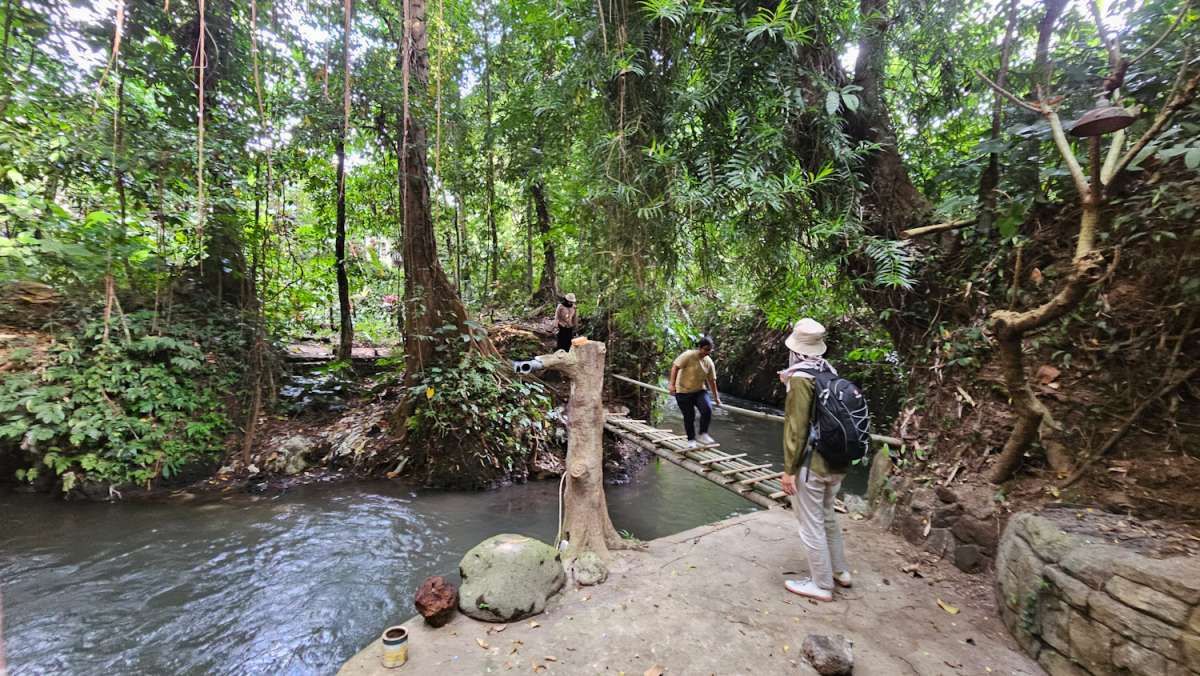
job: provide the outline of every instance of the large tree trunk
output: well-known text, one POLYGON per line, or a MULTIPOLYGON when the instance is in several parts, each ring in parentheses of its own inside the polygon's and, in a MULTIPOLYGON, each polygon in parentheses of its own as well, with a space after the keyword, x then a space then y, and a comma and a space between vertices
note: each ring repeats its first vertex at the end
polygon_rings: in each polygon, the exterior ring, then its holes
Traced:
POLYGON ((484 71, 483 75, 485 95, 485 149, 487 162, 486 183, 486 219, 490 240, 488 272, 488 291, 487 295, 489 299, 495 294, 498 281, 498 235, 495 214, 495 171, 494 138, 492 115, 493 111, 493 95, 491 86, 490 63, 490 46, 487 25, 483 30, 484 43, 484 71))
POLYGON ((348 44, 350 39, 351 15, 351 0, 344 0, 343 66, 343 118, 336 147, 337 169, 336 239, 335 244, 336 274, 339 304, 340 321, 339 342, 337 352, 337 360, 351 360, 354 332, 348 278, 346 268, 346 199, 345 144, 348 131, 350 108, 350 73, 348 44))
MULTIPOLYGON (((886 35, 890 20, 887 0, 860 0, 860 13, 863 23, 853 81, 859 88, 860 106, 857 111, 847 111, 847 132, 856 141, 878 144, 879 149, 868 156, 861 173, 866 188, 862 201, 864 207, 863 224, 868 233, 889 240, 899 239, 899 231, 928 223, 931 206, 912 182, 900 154, 883 90, 887 53, 886 35)), ((898 289, 883 289, 867 285, 863 289, 864 299, 879 311, 887 311, 883 322, 896 345, 904 353, 909 353, 928 329, 927 310, 918 303, 925 294, 898 289)), ((851 262, 851 274, 863 276, 871 274, 868 261, 860 255, 851 262)))
POLYGON ((553 242, 550 237, 551 225, 549 210, 544 190, 544 186, 540 181, 531 185, 530 190, 534 201, 539 235, 542 243, 544 258, 539 284, 533 300, 540 302, 554 302, 559 296, 556 263, 556 252, 553 242))
MULTIPOLYGON (((995 223, 1000 176, 1000 166, 999 153, 994 150, 989 154, 988 162, 980 177, 979 192, 978 229, 987 234, 995 223)), ((1006 87, 1007 78, 1017 15, 1017 0, 1010 0, 1008 4, 1005 34, 1001 46, 1000 62, 995 81, 999 87, 1006 87)), ((994 144, 1000 140, 1003 121, 1004 99, 997 91, 994 95, 990 140, 994 144)))
MULTIPOLYGON (((406 363, 406 384, 417 384, 425 369, 436 363, 455 357, 463 341, 461 335, 469 335, 471 345, 487 354, 499 356, 486 334, 467 325, 467 312, 439 262, 430 204, 427 162, 426 132, 422 120, 406 107, 404 126, 407 135, 401 160, 403 168, 402 194, 404 294, 404 336, 406 363), (446 325, 454 325, 457 330, 451 333, 439 330, 446 325), (447 345, 452 349, 437 350, 438 345, 447 345)), ((429 69, 426 24, 426 0, 407 0, 410 16, 406 23, 411 51, 407 57, 412 80, 421 92, 427 87, 429 69)))

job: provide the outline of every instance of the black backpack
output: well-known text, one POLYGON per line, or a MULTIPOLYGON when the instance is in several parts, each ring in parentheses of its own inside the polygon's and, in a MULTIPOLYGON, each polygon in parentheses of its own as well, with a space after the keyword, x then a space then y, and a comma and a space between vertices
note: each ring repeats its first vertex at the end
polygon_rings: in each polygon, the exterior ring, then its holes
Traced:
POLYGON ((866 398, 855 384, 831 372, 801 369, 813 377, 813 409, 810 421, 810 445, 818 451, 831 467, 840 468, 847 467, 857 461, 865 461, 868 455, 870 440, 870 419, 866 398))

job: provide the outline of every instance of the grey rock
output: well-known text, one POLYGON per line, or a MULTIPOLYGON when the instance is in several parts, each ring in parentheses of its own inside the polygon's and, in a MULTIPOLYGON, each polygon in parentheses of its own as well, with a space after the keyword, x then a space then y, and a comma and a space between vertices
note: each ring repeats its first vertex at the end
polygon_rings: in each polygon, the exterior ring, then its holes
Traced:
POLYGON ((1038 663, 1052 676, 1090 676, 1089 673, 1058 652, 1052 649, 1044 649, 1038 656, 1038 663))
POLYGON ((1069 638, 1071 645, 1071 658, 1082 665, 1091 673, 1097 675, 1110 673, 1112 648, 1116 640, 1116 634, 1110 629, 1102 624, 1090 621, 1083 614, 1073 613, 1069 622, 1069 638))
POLYGON ((1120 555, 1120 551, 1106 545, 1084 545, 1073 550, 1064 556, 1059 562, 1061 567, 1073 577, 1081 581, 1092 589, 1101 589, 1113 573, 1113 562, 1115 557, 1120 555))
POLYGON ((925 551, 929 552, 943 558, 953 552, 956 541, 948 528, 933 528, 925 544, 925 551))
POLYGON ((1184 664, 1193 671, 1200 672, 1200 636, 1188 634, 1183 637, 1180 643, 1180 647, 1184 664))
POLYGON ((1123 603, 1174 625, 1181 626, 1185 624, 1190 610, 1188 606, 1174 597, 1146 586, 1131 581, 1119 575, 1113 575, 1105 585, 1105 590, 1112 596, 1123 603))
POLYGON ((548 599, 563 586, 566 577, 558 551, 545 543, 521 535, 501 534, 488 539, 471 549, 460 562, 461 587, 459 593, 459 609, 469 616, 479 620, 495 622, 510 622, 542 612, 548 599))
POLYGON ((866 500, 857 495, 845 494, 842 499, 848 513, 852 514, 856 513, 863 514, 869 513, 869 506, 866 500))
POLYGON ((1060 568, 1056 566, 1048 566, 1043 569, 1043 573, 1047 581, 1052 587, 1061 596, 1071 605, 1082 610, 1086 610, 1088 597, 1090 590, 1085 584, 1071 577, 1060 568))
POLYGON ((1094 592, 1089 595, 1089 613, 1092 618, 1124 636, 1173 660, 1179 661, 1181 657, 1180 644, 1181 630, 1138 611, 1117 601, 1104 592, 1094 592))
POLYGON ((998 522, 993 518, 984 519, 982 520, 968 514, 963 516, 957 520, 952 529, 956 538, 962 542, 979 545, 982 551, 990 556, 995 554, 1000 535, 998 522))
POLYGON ((1123 642, 1116 646, 1112 653, 1113 665, 1130 673, 1139 676, 1159 676, 1166 672, 1166 658, 1133 642, 1123 642))
POLYGON ((971 573, 977 572, 982 569, 984 560, 979 545, 971 544, 960 544, 955 548, 954 557, 954 562, 955 566, 964 572, 971 573))
POLYGON ((852 643, 840 635, 831 637, 823 635, 809 634, 802 643, 802 651, 817 672, 823 676, 839 676, 853 673, 853 662, 852 643))
POLYGON ((292 475, 299 474, 309 467, 309 456, 317 450, 321 440, 298 434, 286 437, 272 445, 268 452, 268 459, 264 462, 264 466, 268 471, 279 474, 292 475))
POLYGON ((964 509, 961 504, 955 503, 954 504, 941 506, 936 509, 932 516, 932 526, 935 528, 948 528, 953 526, 959 519, 963 513, 964 509))
POLYGON ((1057 600, 1046 600, 1041 610, 1041 639, 1055 649, 1064 654, 1070 654, 1069 625, 1074 611, 1066 604, 1057 600))
POLYGON ((577 584, 587 586, 599 584, 605 581, 608 575, 608 570, 604 563, 596 553, 587 550, 571 562, 572 577, 577 584))
POLYGON ((958 503, 958 497, 953 490, 945 486, 939 486, 935 488, 935 493, 939 500, 940 500, 944 503, 958 503))
POLYGON ((1197 607, 1191 614, 1188 624, 1188 628, 1192 633, 1200 634, 1200 607, 1197 607))
POLYGON ((1023 518, 1018 531, 1040 557, 1048 561, 1057 563, 1072 549, 1080 545, 1080 540, 1062 531, 1050 520, 1031 514, 1023 518))
POLYGON ((1177 557, 1165 559, 1153 559, 1128 553, 1113 559, 1113 571, 1118 574, 1131 580, 1169 594, 1190 605, 1200 604, 1200 557, 1177 557))

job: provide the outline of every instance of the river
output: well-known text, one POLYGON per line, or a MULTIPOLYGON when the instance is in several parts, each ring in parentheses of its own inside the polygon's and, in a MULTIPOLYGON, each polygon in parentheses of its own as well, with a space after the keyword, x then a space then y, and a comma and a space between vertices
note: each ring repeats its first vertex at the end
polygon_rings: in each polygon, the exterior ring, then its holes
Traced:
MULTIPOLYGON (((416 490, 397 482, 377 481, 310 485, 267 496, 240 495, 190 503, 67 504, 46 496, 0 492, 0 586, 9 668, 14 676, 53 674, 330 674, 388 625, 412 617, 414 590, 427 575, 446 574, 457 580, 457 563, 468 549, 494 533, 515 532, 552 542, 558 525, 557 481, 536 482, 477 493, 416 490)), ((614 526, 647 541, 758 508, 751 503, 670 463, 654 460, 626 485, 606 487, 614 526)), ((781 460, 781 424, 743 419, 718 410, 711 432, 727 451, 745 452, 765 462, 781 460)), ((678 410, 666 410, 664 425, 682 430, 678 410)), ((861 493, 863 480, 856 476, 846 490, 861 493)), ((726 397, 731 405, 751 405, 726 397)))

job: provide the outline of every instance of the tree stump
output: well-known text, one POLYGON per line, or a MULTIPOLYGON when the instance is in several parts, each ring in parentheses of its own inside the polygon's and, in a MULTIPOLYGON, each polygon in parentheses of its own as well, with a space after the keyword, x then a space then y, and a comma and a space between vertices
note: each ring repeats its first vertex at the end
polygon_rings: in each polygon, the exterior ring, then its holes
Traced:
POLYGON ((561 351, 538 357, 544 368, 564 373, 572 381, 568 406, 568 444, 563 534, 569 545, 564 556, 569 571, 575 559, 585 552, 595 552, 603 562, 609 558, 610 550, 627 548, 628 544, 617 533, 609 517, 603 485, 603 430, 605 419, 602 396, 606 349, 603 342, 587 342, 573 347, 569 352, 561 351))

